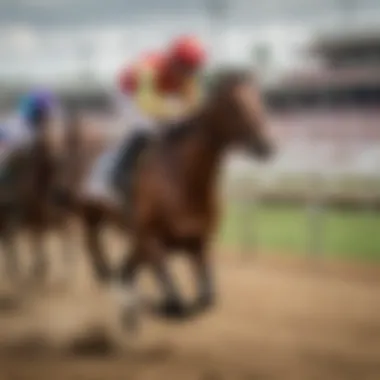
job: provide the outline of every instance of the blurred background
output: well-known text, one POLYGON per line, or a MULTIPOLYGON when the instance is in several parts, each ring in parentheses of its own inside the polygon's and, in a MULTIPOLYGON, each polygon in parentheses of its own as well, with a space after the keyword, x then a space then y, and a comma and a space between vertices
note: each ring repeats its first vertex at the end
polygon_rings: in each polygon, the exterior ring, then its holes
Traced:
MULTIPOLYGON (((380 256, 380 2, 376 0, 138 0, 0 0, 0 119, 12 113, 19 96, 35 85, 47 85, 57 91, 67 104, 79 104, 87 114, 111 120, 109 103, 118 70, 141 53, 164 46, 171 38, 184 33, 196 33, 207 43, 211 58, 204 80, 220 67, 233 65, 247 67, 258 73, 269 114, 269 124, 278 145, 278 154, 270 164, 253 163, 240 156, 231 156, 227 162, 224 180, 224 220, 218 239, 218 249, 229 256, 309 259, 313 258, 353 265, 354 271, 362 265, 375 266, 380 256)), ((243 378, 288 378, 279 368, 277 376, 268 377, 265 369, 303 363, 288 379, 355 379, 360 378, 377 379, 380 341, 379 331, 378 286, 352 282, 340 283, 285 277, 282 272, 260 272, 260 267, 237 269, 229 265, 222 275, 228 289, 237 288, 226 295, 226 303, 230 306, 220 323, 197 325, 206 334, 195 333, 187 326, 174 340, 180 356, 172 356, 176 366, 184 365, 175 376, 169 371, 166 378, 176 378, 186 372, 200 378, 192 372, 198 365, 204 368, 225 368, 230 375, 204 378, 236 378, 231 369, 251 368, 251 352, 263 360, 263 368, 243 378), (235 361, 221 348, 228 346, 239 352, 240 358, 235 361), (255 308, 249 309, 244 300, 254 296, 255 308), (249 293, 246 285, 250 280, 257 292, 249 293), (305 373, 301 370, 304 363, 310 365, 305 373), (189 357, 185 353, 190 346, 193 350, 189 357), (205 355, 201 361, 194 352, 205 355), (242 331, 237 333, 236 325, 242 326, 242 331), (262 299, 263 292, 270 297, 262 299), (223 335, 217 326, 223 326, 223 335)), ((81 368, 58 374, 63 378, 74 378, 85 371, 81 368)), ((97 367, 97 378, 106 378, 109 374, 107 367, 97 367)), ((44 367, 46 377, 57 376, 52 365, 44 367)), ((52 314, 56 322, 61 316, 62 306, 52 314)), ((33 367, 36 378, 42 372, 33 367)), ((146 379, 156 378, 145 371, 146 379)), ((74 312, 66 318, 76 319, 74 312)), ((75 308, 87 304, 80 301, 75 308)))

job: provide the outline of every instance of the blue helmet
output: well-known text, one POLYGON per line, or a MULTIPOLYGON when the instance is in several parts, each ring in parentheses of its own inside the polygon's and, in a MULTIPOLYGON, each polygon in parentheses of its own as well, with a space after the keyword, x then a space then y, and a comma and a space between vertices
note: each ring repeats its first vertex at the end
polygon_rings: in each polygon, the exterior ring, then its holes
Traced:
POLYGON ((55 95, 51 92, 47 90, 36 90, 38 91, 33 91, 27 94, 21 99, 19 107, 19 111, 22 118, 27 122, 31 124, 35 123, 38 118, 44 117, 50 114, 58 105, 58 101, 55 95))

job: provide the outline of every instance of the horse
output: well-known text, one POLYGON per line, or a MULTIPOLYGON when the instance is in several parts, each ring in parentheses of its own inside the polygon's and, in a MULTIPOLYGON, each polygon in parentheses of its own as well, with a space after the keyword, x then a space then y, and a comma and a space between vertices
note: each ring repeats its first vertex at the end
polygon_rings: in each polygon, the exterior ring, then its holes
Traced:
POLYGON ((61 242, 68 265, 71 261, 72 249, 67 246, 71 241, 69 231, 69 211, 64 207, 67 203, 67 189, 63 182, 68 183, 72 178, 63 179, 64 169, 68 168, 67 164, 63 162, 63 157, 70 157, 71 150, 66 148, 70 146, 65 140, 65 135, 57 136, 56 131, 52 126, 51 118, 41 118, 37 124, 35 138, 29 144, 15 149, 4 163, 4 170, 11 174, 1 182, 1 191, 0 238, 3 244, 6 262, 6 267, 9 277, 14 280, 18 277, 20 270, 17 259, 18 253, 16 245, 16 237, 19 232, 24 231, 28 232, 29 241, 32 245, 34 262, 32 272, 32 279, 42 279, 47 275, 46 254, 44 250, 44 235, 48 230, 57 229, 66 235, 61 242))
POLYGON ((36 137, 31 143, 15 149, 3 164, 2 172, 8 173, 6 178, 0 178, 0 242, 4 248, 6 268, 8 274, 11 279, 15 279, 19 271, 17 256, 18 252, 16 242, 17 233, 25 230, 29 236, 28 240, 32 243, 34 263, 32 274, 32 279, 43 279, 47 273, 47 255, 45 251, 44 238, 47 232, 54 231, 61 235, 60 243, 63 256, 66 260, 67 272, 72 268, 74 256, 72 242, 73 230, 70 226, 79 224, 73 223, 82 210, 78 201, 78 187, 87 167, 109 142, 115 139, 104 122, 90 117, 75 105, 66 105, 65 110, 66 117, 60 121, 60 128, 54 128, 57 120, 43 119, 36 126, 36 137))
POLYGON ((122 319, 132 327, 137 323, 137 304, 134 300, 136 278, 143 265, 150 265, 163 290, 164 298, 158 309, 167 318, 185 318, 190 315, 195 315, 207 310, 215 303, 215 292, 209 259, 209 249, 220 218, 218 196, 219 180, 223 159, 231 149, 240 148, 259 159, 267 159, 272 156, 273 146, 266 127, 265 111, 258 87, 252 74, 243 70, 231 70, 220 74, 212 85, 203 106, 186 119, 169 125, 164 125, 165 129, 145 147, 134 169, 131 199, 123 199, 123 191, 120 196, 121 202, 132 202, 132 208, 128 216, 123 215, 123 207, 114 208, 109 204, 88 200, 83 213, 89 252, 99 278, 114 281, 119 284, 124 295, 122 319), (192 261, 198 283, 198 294, 191 306, 184 303, 167 267, 168 254, 180 250, 187 253, 192 261), (114 272, 109 268, 99 239, 102 224, 110 221, 117 222, 129 239, 129 249, 120 267, 114 272))

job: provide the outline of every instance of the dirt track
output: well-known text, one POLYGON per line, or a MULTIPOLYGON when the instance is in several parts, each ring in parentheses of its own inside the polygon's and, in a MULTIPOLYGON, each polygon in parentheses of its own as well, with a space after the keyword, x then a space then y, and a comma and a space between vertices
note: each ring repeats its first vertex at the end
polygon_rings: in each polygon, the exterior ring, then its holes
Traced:
MULTIPOLYGON (((91 282, 84 265, 80 264, 76 276, 78 280, 67 289, 51 286, 36 290, 28 289, 21 298, 15 297, 4 284, 0 306, 0 379, 20 380, 25 379, 92 379, 96 380, 161 379, 226 379, 337 380, 341 379, 380 380, 380 281, 374 279, 379 270, 372 270, 372 280, 366 272, 353 276, 355 271, 337 268, 332 275, 326 266, 316 269, 297 263, 240 262, 230 259, 218 260, 217 277, 219 292, 219 304, 213 312, 195 321, 173 325, 145 317, 141 337, 132 339, 122 335, 116 322, 118 313, 107 292, 102 291, 91 282)), ((177 273, 185 273, 182 267, 177 273)))

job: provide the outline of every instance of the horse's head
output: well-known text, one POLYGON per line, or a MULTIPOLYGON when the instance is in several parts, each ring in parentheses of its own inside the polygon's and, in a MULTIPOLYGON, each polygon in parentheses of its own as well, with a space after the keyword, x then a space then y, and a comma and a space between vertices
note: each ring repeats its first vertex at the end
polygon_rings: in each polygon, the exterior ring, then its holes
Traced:
POLYGON ((264 107, 260 92, 257 85, 254 80, 253 75, 249 72, 238 70, 240 71, 230 71, 222 73, 218 76, 211 87, 208 105, 212 111, 214 117, 213 132, 216 138, 220 138, 225 143, 241 147, 258 157, 263 158, 267 158, 271 156, 273 149, 266 126, 265 113, 264 107))

